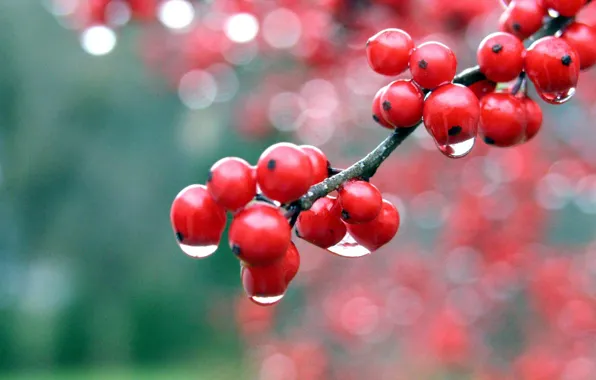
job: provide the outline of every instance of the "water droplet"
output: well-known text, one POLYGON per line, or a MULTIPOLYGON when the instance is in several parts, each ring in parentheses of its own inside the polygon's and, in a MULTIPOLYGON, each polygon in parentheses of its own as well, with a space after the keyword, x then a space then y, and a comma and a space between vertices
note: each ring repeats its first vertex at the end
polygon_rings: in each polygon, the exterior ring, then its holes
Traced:
POLYGON ((193 258, 204 258, 209 256, 216 251, 218 247, 217 245, 199 246, 192 246, 183 244, 179 244, 179 246, 184 253, 189 256, 193 258))
POLYGON ((343 239, 338 243, 331 247, 327 248, 328 251, 342 257, 355 258, 365 256, 372 252, 366 248, 355 241, 348 231, 343 239))
POLYGON ((474 146, 475 142, 475 136, 468 139, 454 144, 441 145, 437 144, 437 146, 441 152, 446 156, 450 158, 460 158, 466 156, 471 151, 474 146))
POLYGON ((565 91, 559 92, 538 92, 539 96, 545 101, 551 104, 562 104, 570 100, 576 92, 576 88, 573 87, 565 91))
POLYGON ((253 296, 249 298, 254 302, 259 305, 266 306, 272 305, 277 303, 284 297, 284 294, 283 294, 276 296, 253 296))

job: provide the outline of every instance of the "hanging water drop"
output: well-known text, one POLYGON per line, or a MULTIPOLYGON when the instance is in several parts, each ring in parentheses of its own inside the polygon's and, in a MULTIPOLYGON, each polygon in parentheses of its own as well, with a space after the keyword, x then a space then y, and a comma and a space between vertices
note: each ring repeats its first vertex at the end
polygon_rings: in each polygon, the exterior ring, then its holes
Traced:
POLYGON ((466 140, 452 144, 448 144, 444 145, 436 144, 439 150, 446 156, 450 158, 460 158, 466 156, 472 149, 474 147, 476 138, 472 137, 466 140))
POLYGON ((184 253, 190 257, 195 258, 204 258, 209 256, 213 254, 217 249, 219 245, 197 246, 192 246, 184 244, 179 243, 179 247, 184 253))
POLYGON ((338 243, 331 247, 327 248, 328 251, 342 257, 352 258, 356 258, 368 255, 372 252, 366 248, 355 241, 348 231, 343 239, 338 243))
POLYGON ((573 87, 565 91, 559 92, 538 92, 539 96, 545 101, 551 104, 559 105, 564 103, 570 100, 576 92, 576 88, 573 87))
POLYGON ((265 306, 269 306, 277 303, 284 297, 284 293, 280 295, 276 296, 254 296, 250 297, 251 301, 259 305, 265 306))

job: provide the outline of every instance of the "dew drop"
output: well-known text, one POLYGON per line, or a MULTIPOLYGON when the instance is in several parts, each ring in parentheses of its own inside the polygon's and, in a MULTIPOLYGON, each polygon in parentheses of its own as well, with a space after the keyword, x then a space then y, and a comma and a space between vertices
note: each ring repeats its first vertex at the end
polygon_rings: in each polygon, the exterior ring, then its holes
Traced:
POLYGON ((272 305, 277 303, 284 297, 284 294, 283 294, 276 296, 253 296, 249 298, 254 302, 259 305, 266 306, 272 305))
POLYGON ((576 88, 573 87, 565 91, 559 92, 538 92, 539 96, 545 101, 551 104, 556 104, 554 105, 562 104, 570 100, 576 92, 576 88))
POLYGON ((331 247, 327 248, 328 251, 342 257, 352 258, 356 258, 368 255, 372 252, 366 248, 355 241, 348 231, 343 239, 338 243, 331 247))
POLYGON ((189 256, 193 258, 203 258, 207 257, 211 255, 216 251, 218 247, 217 245, 199 246, 192 246, 183 244, 179 244, 179 246, 184 253, 189 256))
POLYGON ((450 144, 442 145, 436 144, 440 151, 446 156, 450 158, 460 158, 466 156, 471 151, 474 146, 476 137, 472 137, 468 139, 454 144, 450 144))

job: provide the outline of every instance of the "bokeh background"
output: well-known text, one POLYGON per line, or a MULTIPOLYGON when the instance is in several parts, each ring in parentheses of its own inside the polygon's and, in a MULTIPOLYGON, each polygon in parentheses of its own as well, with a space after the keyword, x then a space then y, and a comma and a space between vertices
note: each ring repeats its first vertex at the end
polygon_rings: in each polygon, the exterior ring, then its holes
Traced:
MULTIPOLYGON (((174 196, 187 184, 204 182, 211 163, 225 156, 240 156, 253 163, 270 143, 288 140, 323 148, 335 166, 346 166, 374 147, 387 134, 370 119, 370 102, 376 90, 390 81, 368 70, 363 52, 364 40, 385 26, 402 27, 419 42, 434 38, 451 46, 458 54, 460 70, 474 64, 474 50, 483 37, 495 29, 502 6, 497 0, 407 1, 203 1, 167 0, 169 7, 152 0, 119 0, 97 13, 95 0, 5 0, 0 2, 0 379, 265 379, 269 380, 350 379, 545 379, 590 380, 596 372, 596 244, 596 156, 594 73, 584 73, 576 99, 559 107, 543 105, 546 123, 539 137, 520 148, 490 150, 479 141, 471 156, 457 161, 442 157, 422 128, 400 148, 372 180, 402 212, 402 228, 392 244, 360 260, 343 259, 300 242, 303 268, 281 304, 263 309, 245 300, 238 279, 239 265, 223 241, 217 254, 200 261, 189 259, 178 249, 169 224, 169 207, 174 196)), ((596 20, 593 4, 581 17, 588 23, 596 20)))

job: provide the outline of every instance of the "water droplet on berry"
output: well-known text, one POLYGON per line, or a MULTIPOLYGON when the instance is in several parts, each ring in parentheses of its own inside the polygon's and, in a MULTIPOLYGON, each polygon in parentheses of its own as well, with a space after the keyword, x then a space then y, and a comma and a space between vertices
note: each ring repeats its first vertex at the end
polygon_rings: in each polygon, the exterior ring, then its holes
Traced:
POLYGON ((217 249, 219 245, 197 246, 192 246, 184 244, 179 244, 180 249, 187 255, 193 258, 204 258, 209 256, 213 254, 217 249))
POLYGON ((441 145, 436 144, 440 151, 446 156, 450 158, 460 158, 465 156, 471 151, 474 146, 475 142, 475 136, 468 139, 454 144, 441 145))
POLYGON ((539 96, 545 101, 551 104, 562 104, 570 100, 576 92, 576 88, 572 87, 566 91, 560 92, 538 92, 539 96))
POLYGON ((342 240, 334 246, 327 248, 328 251, 342 257, 355 258, 365 256, 372 252, 366 248, 355 241, 353 237, 347 232, 342 240))
POLYGON ((257 304, 265 306, 272 305, 279 302, 284 296, 284 294, 280 294, 282 295, 274 296, 254 296, 250 297, 251 300, 257 304))

